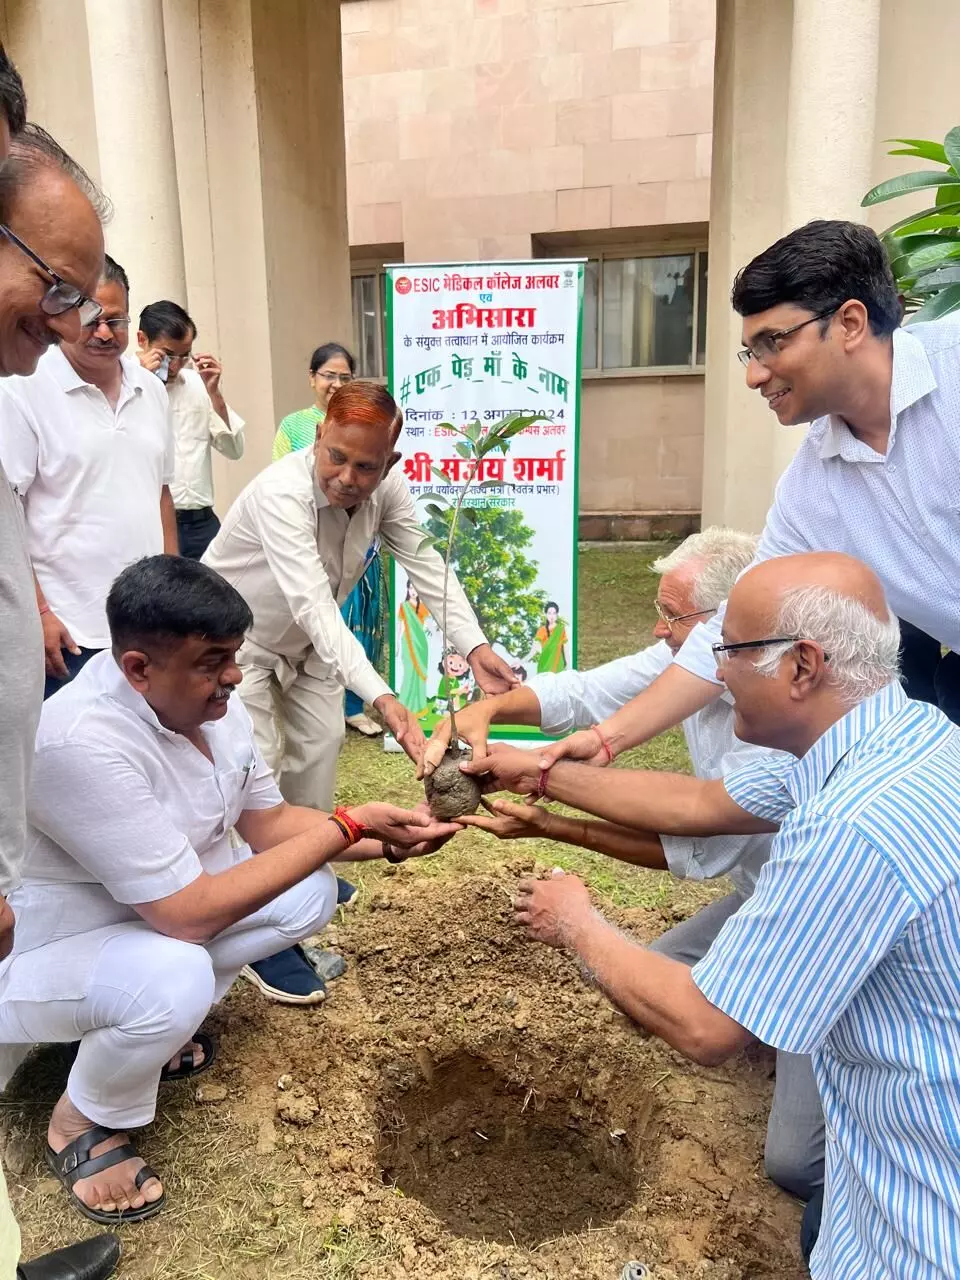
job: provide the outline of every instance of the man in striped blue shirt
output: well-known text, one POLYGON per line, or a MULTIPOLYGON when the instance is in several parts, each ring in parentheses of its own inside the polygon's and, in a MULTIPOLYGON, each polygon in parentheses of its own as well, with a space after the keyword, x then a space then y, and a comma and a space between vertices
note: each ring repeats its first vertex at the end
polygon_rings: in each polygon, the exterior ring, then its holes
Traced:
POLYGON ((736 699, 738 737, 795 755, 795 764, 754 764, 717 781, 559 763, 542 776, 536 754, 501 748, 471 768, 493 772, 497 785, 566 801, 618 823, 691 835, 780 828, 752 899, 726 923, 707 955, 692 970, 643 948, 602 920, 575 876, 522 883, 516 916, 534 938, 577 953, 604 990, 629 1016, 699 1063, 718 1063, 755 1037, 781 1050, 812 1055, 827 1126, 826 1194, 822 1230, 811 1260, 812 1275, 821 1280, 956 1280, 960 1273, 960 732, 933 706, 908 700, 897 681, 898 628, 874 573, 848 556, 818 553, 770 560, 746 572, 731 594, 717 659, 720 674, 736 699))

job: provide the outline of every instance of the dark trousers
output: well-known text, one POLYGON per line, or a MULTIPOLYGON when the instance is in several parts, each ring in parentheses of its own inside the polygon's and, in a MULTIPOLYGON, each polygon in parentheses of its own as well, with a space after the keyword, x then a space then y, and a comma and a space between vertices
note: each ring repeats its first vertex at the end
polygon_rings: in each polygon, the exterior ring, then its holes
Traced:
POLYGON ((44 701, 62 688, 73 679, 91 658, 102 650, 94 648, 81 648, 79 654, 73 654, 66 650, 60 650, 67 668, 68 674, 65 679, 47 675, 45 680, 44 701))
POLYGON ((801 1225, 800 1242, 803 1259, 809 1264, 810 1258, 819 1235, 823 1208, 824 1190, 821 1186, 806 1205, 801 1225))
POLYGON ((181 510, 176 511, 179 549, 182 556, 196 560, 200 559, 220 528, 220 523, 212 507, 199 509, 181 510))
POLYGON ((960 656, 952 651, 942 655, 940 643, 908 622, 901 620, 901 647, 900 660, 903 685, 909 697, 937 705, 954 722, 960 724, 960 656))

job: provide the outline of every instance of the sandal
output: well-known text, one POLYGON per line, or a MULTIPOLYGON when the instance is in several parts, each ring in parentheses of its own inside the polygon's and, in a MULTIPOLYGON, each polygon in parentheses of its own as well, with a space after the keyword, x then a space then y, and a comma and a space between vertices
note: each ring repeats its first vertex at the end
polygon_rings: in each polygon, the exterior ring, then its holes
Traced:
POLYGON ((213 1065, 216 1058, 216 1043, 212 1037, 198 1031, 192 1036, 192 1041, 200 1046, 203 1052, 203 1060, 198 1066, 194 1066, 194 1053, 192 1049, 186 1050, 181 1053, 180 1063, 177 1068, 171 1070, 167 1064, 162 1069, 159 1077, 160 1083, 171 1082, 194 1077, 204 1072, 213 1065))
MULTIPOLYGON (((45 1152, 46 1163, 67 1191, 74 1207, 87 1218, 102 1225, 112 1225, 122 1222, 141 1222, 158 1214, 165 1204, 165 1193, 156 1201, 128 1210, 108 1212, 87 1206, 72 1189, 76 1182, 137 1156, 137 1151, 130 1142, 95 1157, 90 1156, 91 1149, 107 1140, 119 1131, 95 1125, 57 1153, 48 1143, 45 1152)), ((135 1175, 135 1185, 138 1191, 147 1180, 160 1177, 147 1164, 135 1175)))

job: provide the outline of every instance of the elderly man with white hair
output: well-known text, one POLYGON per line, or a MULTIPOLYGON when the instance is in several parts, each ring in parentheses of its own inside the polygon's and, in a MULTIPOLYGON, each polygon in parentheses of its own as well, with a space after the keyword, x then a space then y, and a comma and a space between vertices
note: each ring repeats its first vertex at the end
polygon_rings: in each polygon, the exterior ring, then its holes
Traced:
POLYGON ((724 926, 705 958, 691 969, 636 944, 602 919, 576 876, 522 882, 516 917, 533 938, 573 952, 628 1016, 700 1064, 718 1064, 756 1037, 780 1050, 811 1054, 826 1121, 826 1188, 822 1227, 809 1264, 815 1280, 855 1280, 878 1275, 898 1280, 954 1280, 960 1273, 960 790, 960 731, 937 708, 907 698, 897 679, 899 629, 877 577, 858 560, 830 552, 771 559, 747 571, 733 588, 715 655, 723 682, 734 696, 737 736, 796 758, 769 757, 716 781, 562 762, 543 768, 539 754, 501 747, 463 769, 491 774, 495 785, 588 808, 608 820, 691 836, 779 830, 753 896, 724 926))
MULTIPOLYGON (((644 690, 666 670, 693 629, 711 617, 755 556, 757 539, 751 534, 713 526, 690 537, 651 566, 660 577, 656 601, 655 644, 594 669, 538 675, 514 691, 473 704, 457 715, 458 732, 482 754, 491 724, 530 724, 552 735, 592 727, 644 690)), ((724 924, 750 896, 770 851, 770 834, 720 835, 707 838, 675 835, 561 816, 542 808, 495 800, 493 817, 478 816, 470 822, 502 838, 545 837, 607 854, 633 864, 696 880, 728 876, 734 889, 663 935, 654 945, 654 950, 691 966, 703 958, 724 924)), ((765 1168, 772 1181, 807 1201, 823 1182, 824 1140, 822 1111, 809 1057, 780 1052, 765 1148, 765 1168)), ((699 779, 715 779, 773 753, 737 739, 732 698, 727 694, 682 723, 694 771, 699 779)), ((441 731, 432 738, 427 759, 437 757, 449 734, 441 731)))

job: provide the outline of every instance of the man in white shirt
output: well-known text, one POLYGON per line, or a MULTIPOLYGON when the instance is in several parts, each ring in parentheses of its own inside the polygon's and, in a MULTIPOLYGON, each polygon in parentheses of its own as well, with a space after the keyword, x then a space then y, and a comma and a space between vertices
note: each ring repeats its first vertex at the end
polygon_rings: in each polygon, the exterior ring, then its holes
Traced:
MULTIPOLYGON (((755 555, 757 538, 731 529, 709 528, 688 538, 677 548, 651 566, 661 576, 657 596, 656 644, 594 669, 533 676, 524 686, 502 696, 475 703, 456 715, 459 735, 484 752, 491 723, 531 724, 552 735, 590 727, 623 706, 661 675, 692 631, 709 620, 755 555)), ((684 837, 562 816, 540 807, 493 800, 494 817, 479 815, 463 821, 504 838, 545 837, 608 854, 629 863, 697 880, 728 876, 735 889, 660 936, 651 949, 691 966, 703 959, 724 924, 753 893, 761 870, 769 856, 772 837, 767 834, 684 837)), ((771 1180, 807 1201, 823 1182, 824 1138, 822 1111, 809 1057, 778 1052, 775 1094, 768 1124, 764 1163, 771 1180)), ((682 723, 695 776, 714 780, 765 757, 777 763, 782 754, 739 741, 734 730, 735 709, 729 693, 682 723)), ((426 753, 428 761, 439 757, 448 734, 436 731, 426 753)))
MULTIPOLYGON (((403 749, 419 763, 425 739, 415 714, 402 705, 344 622, 340 609, 382 543, 405 569, 435 618, 443 614, 444 565, 435 550, 426 546, 395 447, 403 417, 386 388, 352 381, 332 395, 314 447, 285 455, 261 473, 235 501, 203 559, 244 594, 255 619, 239 659, 244 675, 242 695, 253 720, 258 743, 288 802, 329 807, 333 796, 338 755, 344 736, 343 700, 346 687, 377 709, 403 749)), ((481 688, 494 694, 515 686, 517 678, 488 645, 459 583, 451 572, 448 592, 449 640, 467 659, 481 688)), ((296 950, 250 967, 246 974, 270 1000, 303 1003, 310 968, 296 950)), ((314 980, 321 998, 323 983, 318 975, 314 980)))
POLYGON ((30 824, 22 885, 12 897, 19 922, 13 955, 0 969, 0 1044, 81 1040, 76 1062, 49 1122, 47 1160, 79 1211, 98 1222, 142 1220, 160 1211, 164 1189, 130 1144, 126 1131, 153 1120, 159 1079, 190 1077, 213 1060, 214 1042, 196 1029, 244 966, 322 928, 336 909, 336 879, 328 863, 341 857, 401 861, 411 853, 432 852, 459 828, 380 802, 337 810, 333 816, 285 804, 255 742, 249 716, 232 693, 242 678, 235 659, 252 616, 239 594, 207 566, 178 556, 154 556, 130 565, 112 586, 106 605, 113 648, 94 657, 67 689, 46 704, 41 718, 28 811, 30 824))
POLYGON ((169 299, 150 304, 141 311, 137 339, 140 364, 166 383, 172 417, 175 447, 175 476, 171 489, 176 511, 180 554, 199 560, 221 526, 213 508, 214 500, 211 447, 230 460, 239 460, 244 450, 244 421, 228 406, 221 389, 222 366, 212 353, 192 355, 197 327, 185 310, 169 299))
MULTIPOLYGON (((879 576, 894 613, 955 653, 960 653, 960 316, 900 329, 901 306, 883 247, 873 230, 851 222, 817 221, 798 228, 766 250, 739 273, 733 288, 733 306, 743 317, 744 348, 739 354, 749 386, 760 392, 782 425, 812 423, 798 452, 780 480, 758 548, 758 560, 811 551, 842 551, 863 561, 879 576)), ((651 687, 599 725, 614 755, 634 746, 702 708, 722 693, 710 646, 721 639, 722 608, 708 624, 695 630, 670 667, 651 687)), ((606 764, 594 734, 580 733, 547 748, 541 757, 547 764, 564 757, 606 764)), ((949 664, 954 680, 960 664, 949 664)))
POLYGON ((108 256, 95 298, 102 310, 97 323, 82 330, 80 338, 46 352, 32 376, 11 378, 0 384, 0 461, 23 502, 28 542, 44 636, 47 676, 45 698, 58 690, 97 652, 110 644, 104 604, 111 582, 126 565, 144 555, 177 551, 175 512, 169 486, 173 478, 174 450, 166 393, 159 380, 146 372, 135 358, 124 356, 129 337, 128 282, 124 270, 108 256))

